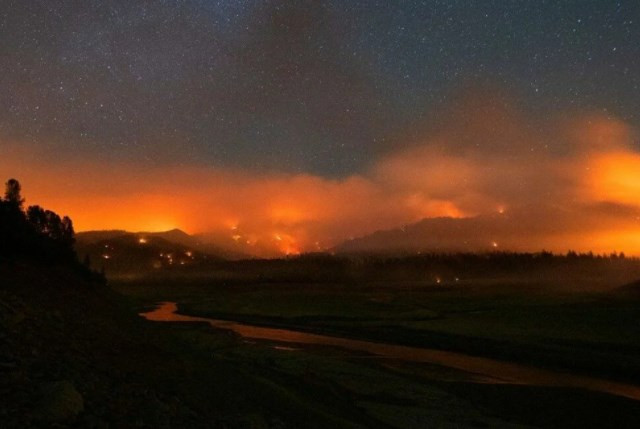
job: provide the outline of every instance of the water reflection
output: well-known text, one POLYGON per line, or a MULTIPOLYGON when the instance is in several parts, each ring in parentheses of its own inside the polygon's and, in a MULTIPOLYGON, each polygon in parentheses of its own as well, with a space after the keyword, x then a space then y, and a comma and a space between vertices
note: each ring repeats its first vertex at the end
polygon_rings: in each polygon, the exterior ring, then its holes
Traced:
POLYGON ((271 328, 247 325, 235 322, 177 314, 177 305, 173 302, 164 302, 152 311, 140 314, 147 320, 169 322, 205 322, 216 328, 230 330, 245 338, 275 341, 282 343, 304 344, 337 347, 349 350, 365 352, 375 356, 413 362, 435 364, 482 376, 484 382, 518 384, 536 386, 545 386, 579 388, 640 400, 640 387, 632 385, 589 377, 551 371, 508 362, 447 351, 365 341, 315 334, 292 330, 271 328))

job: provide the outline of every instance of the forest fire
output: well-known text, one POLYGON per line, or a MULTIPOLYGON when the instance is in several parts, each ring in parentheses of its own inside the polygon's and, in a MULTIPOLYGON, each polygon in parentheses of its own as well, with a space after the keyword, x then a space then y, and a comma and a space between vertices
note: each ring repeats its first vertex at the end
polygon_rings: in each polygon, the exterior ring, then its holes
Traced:
POLYGON ((6 180, 0 199, 0 428, 328 428, 530 427, 541 428, 640 428, 640 1, 291 0, 0 1, 0 179, 6 180))

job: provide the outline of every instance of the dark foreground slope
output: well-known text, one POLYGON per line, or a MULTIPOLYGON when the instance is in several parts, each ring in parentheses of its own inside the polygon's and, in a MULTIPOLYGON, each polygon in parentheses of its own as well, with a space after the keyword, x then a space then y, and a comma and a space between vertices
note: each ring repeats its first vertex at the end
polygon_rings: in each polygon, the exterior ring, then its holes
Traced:
POLYGON ((4 428, 44 427, 143 427, 341 427, 347 425, 341 418, 297 400, 256 374, 249 373, 227 360, 220 359, 186 343, 178 336, 167 332, 166 326, 156 326, 140 319, 121 297, 103 286, 86 282, 66 268, 42 267, 14 262, 0 264, 0 426, 4 428))
POLYGON ((0 407, 4 427, 47 426, 53 423, 58 423, 81 427, 103 427, 107 425, 135 425, 164 427, 173 420, 195 425, 203 423, 202 417, 166 389, 160 390, 151 381, 158 373, 152 369, 182 370, 180 362, 154 345, 153 338, 146 338, 144 328, 125 313, 121 304, 106 288, 85 282, 66 269, 36 267, 14 263, 0 268, 3 284, 0 290, 0 362, 2 399, 0 407))
MULTIPOLYGON (((336 416, 323 400, 301 401, 289 390, 276 385, 260 371, 212 354, 212 348, 223 346, 228 338, 217 338, 212 345, 199 346, 172 326, 156 327, 137 316, 137 309, 107 287, 104 276, 92 270, 89 259, 80 264, 74 244, 75 238, 72 220, 38 206, 24 207, 20 183, 12 178, 6 184, 4 198, 0 198, 0 428, 51 427, 151 427, 155 428, 242 427, 348 427, 349 417, 336 416)), ((138 245, 155 243, 141 238, 128 240, 138 245)), ((196 258, 192 251, 185 250, 182 256, 196 258)))

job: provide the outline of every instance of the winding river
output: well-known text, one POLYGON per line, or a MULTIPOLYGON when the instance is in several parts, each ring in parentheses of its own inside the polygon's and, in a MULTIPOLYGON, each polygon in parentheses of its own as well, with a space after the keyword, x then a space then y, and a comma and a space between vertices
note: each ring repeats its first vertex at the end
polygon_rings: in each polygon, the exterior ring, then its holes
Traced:
POLYGON ((640 401, 640 387, 628 384, 590 377, 558 372, 482 357, 472 356, 455 352, 365 341, 310 333, 286 329, 281 329, 255 326, 229 321, 178 314, 176 302, 162 302, 156 309, 139 315, 151 321, 164 322, 196 322, 207 323, 214 328, 229 330, 243 337, 247 338, 302 345, 316 345, 336 347, 353 351, 365 352, 374 356, 412 362, 434 364, 459 370, 484 377, 483 382, 574 388, 590 390, 628 398, 640 401))

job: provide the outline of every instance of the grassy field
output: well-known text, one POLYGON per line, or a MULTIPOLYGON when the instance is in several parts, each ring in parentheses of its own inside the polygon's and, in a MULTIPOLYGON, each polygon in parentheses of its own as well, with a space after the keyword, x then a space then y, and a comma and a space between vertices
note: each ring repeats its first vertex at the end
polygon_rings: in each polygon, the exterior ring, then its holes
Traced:
MULTIPOLYGON (((113 282, 114 289, 130 298, 132 306, 142 309, 158 301, 176 301, 184 314, 239 321, 259 325, 281 327, 351 338, 448 350, 518 362, 540 367, 640 384, 640 328, 637 322, 640 304, 635 295, 615 292, 553 292, 548 288, 503 281, 454 282, 440 284, 413 282, 341 282, 327 281, 307 283, 268 281, 238 282, 210 279, 190 280, 175 278, 168 280, 113 282)), ((195 348, 242 367, 249 374, 259 375, 292 397, 332 414, 346 416, 348 421, 368 427, 488 427, 518 425, 541 427, 571 427, 600 426, 635 427, 640 421, 640 403, 604 394, 568 389, 479 383, 474 375, 437 366, 377 359, 336 349, 306 346, 283 349, 274 343, 246 340, 205 326, 169 324, 166 328, 195 348)))

